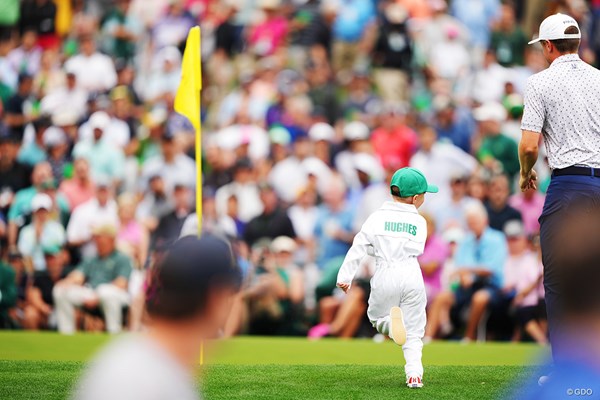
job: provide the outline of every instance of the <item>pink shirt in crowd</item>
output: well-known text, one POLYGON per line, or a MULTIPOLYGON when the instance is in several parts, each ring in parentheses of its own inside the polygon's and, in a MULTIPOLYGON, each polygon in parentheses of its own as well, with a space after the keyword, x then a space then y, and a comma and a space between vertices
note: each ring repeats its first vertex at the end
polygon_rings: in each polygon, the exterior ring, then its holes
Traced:
POLYGON ((527 234, 534 234, 539 232, 540 226, 538 220, 541 215, 544 206, 545 196, 538 192, 536 192, 530 200, 526 199, 523 193, 514 194, 509 200, 509 205, 516 209, 521 213, 525 230, 527 234))
POLYGON ((443 265, 445 262, 449 255, 449 248, 445 241, 435 234, 428 238, 424 248, 424 252, 418 259, 420 265, 436 262, 439 263, 439 268, 431 275, 427 275, 423 274, 424 281, 427 294, 428 300, 432 299, 441 292, 442 286, 441 280, 443 265))
POLYGON ((77 180, 73 179, 69 179, 62 182, 58 190, 63 193, 67 199, 69 203, 71 211, 75 210, 78 206, 86 202, 94 197, 95 193, 95 186, 92 182, 87 186, 82 186, 77 180))
POLYGON ((256 53, 262 56, 266 56, 271 55, 283 44, 287 34, 288 28, 288 21, 283 17, 275 17, 260 24, 254 27, 249 36, 248 40, 256 53))
MULTIPOLYGON (((505 287, 512 288, 518 293, 526 289, 539 279, 539 277, 542 273, 542 265, 536 253, 528 251, 518 256, 509 256, 505 265, 505 287)), ((539 288, 533 290, 517 305, 521 307, 536 306, 538 303, 541 295, 539 288)))

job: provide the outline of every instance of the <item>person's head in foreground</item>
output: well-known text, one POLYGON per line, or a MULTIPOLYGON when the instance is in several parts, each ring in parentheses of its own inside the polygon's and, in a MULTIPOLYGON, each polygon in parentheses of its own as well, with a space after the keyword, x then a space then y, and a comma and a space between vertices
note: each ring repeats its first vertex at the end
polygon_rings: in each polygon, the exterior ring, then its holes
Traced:
POLYGON ((581 31, 576 20, 568 15, 559 13, 547 17, 541 24, 539 30, 538 37, 528 43, 530 44, 541 43, 544 57, 550 64, 557 58, 566 54, 575 54, 578 52, 581 40, 581 31))
POLYGON ((149 273, 145 303, 147 329, 139 335, 122 337, 110 345, 98 356, 84 376, 73 396, 76 399, 121 399, 125 400, 150 399, 199 399, 199 394, 194 381, 194 369, 199 363, 200 352, 205 340, 217 337, 229 313, 233 297, 237 292, 242 279, 229 244, 211 235, 205 235, 200 238, 189 235, 176 241, 156 263, 149 273))
POLYGON ((417 169, 408 167, 397 170, 394 174, 391 180, 390 185, 391 194, 395 202, 414 205, 417 209, 422 206, 425 200, 425 193, 437 193, 439 189, 434 185, 428 183, 424 175, 417 169))

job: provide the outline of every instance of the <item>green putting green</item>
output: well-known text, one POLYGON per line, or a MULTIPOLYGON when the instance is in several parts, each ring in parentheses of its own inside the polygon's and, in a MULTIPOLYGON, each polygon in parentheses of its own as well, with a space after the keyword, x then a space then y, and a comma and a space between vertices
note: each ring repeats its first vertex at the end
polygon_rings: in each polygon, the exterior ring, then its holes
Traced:
MULTIPOLYGON (((385 399, 391 396, 401 398, 406 396, 436 399, 483 399, 500 397, 515 377, 524 377, 531 368, 548 354, 533 344, 492 343, 464 345, 452 342, 436 342, 424 347, 425 387, 422 391, 410 391, 404 387, 402 350, 389 341, 379 344, 369 340, 347 340, 327 339, 315 342, 300 338, 242 337, 230 340, 214 342, 207 345, 207 365, 203 367, 200 379, 206 399, 385 399)), ((99 334, 80 334, 72 336, 63 336, 53 333, 13 332, 0 332, 0 399, 54 399, 65 398, 86 362, 111 337, 99 334)))

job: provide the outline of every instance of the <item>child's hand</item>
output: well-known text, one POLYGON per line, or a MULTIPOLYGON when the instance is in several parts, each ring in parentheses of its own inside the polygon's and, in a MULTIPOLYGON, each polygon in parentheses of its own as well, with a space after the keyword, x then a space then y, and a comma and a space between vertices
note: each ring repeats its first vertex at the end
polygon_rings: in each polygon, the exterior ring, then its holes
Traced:
POLYGON ((350 284, 344 283, 337 283, 337 286, 343 290, 345 294, 348 290, 350 288, 350 284))

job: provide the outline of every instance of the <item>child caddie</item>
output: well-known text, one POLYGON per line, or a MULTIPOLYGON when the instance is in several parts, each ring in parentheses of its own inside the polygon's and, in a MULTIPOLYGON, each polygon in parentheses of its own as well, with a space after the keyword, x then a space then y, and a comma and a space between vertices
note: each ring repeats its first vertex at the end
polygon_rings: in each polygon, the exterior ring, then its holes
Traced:
POLYGON ((423 253, 427 235, 426 220, 418 213, 418 209, 424 202, 426 193, 437 193, 439 188, 428 183, 425 177, 419 170, 412 168, 404 168, 396 171, 390 182, 392 200, 385 203, 369 217, 355 237, 352 246, 348 252, 338 274, 337 285, 346 292, 350 287, 357 269, 365 255, 372 255, 376 261, 376 271, 371 280, 371 293, 369 298, 368 317, 378 332, 388 336, 403 348, 406 364, 405 369, 407 386, 411 388, 419 388, 423 386, 422 343, 426 321, 426 295, 422 274, 417 258, 423 253))

